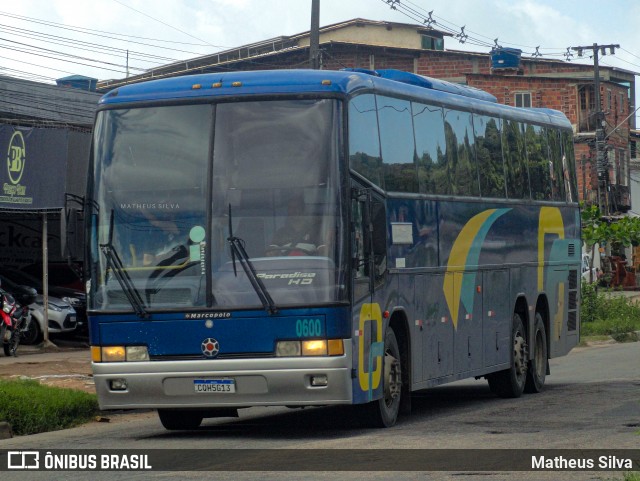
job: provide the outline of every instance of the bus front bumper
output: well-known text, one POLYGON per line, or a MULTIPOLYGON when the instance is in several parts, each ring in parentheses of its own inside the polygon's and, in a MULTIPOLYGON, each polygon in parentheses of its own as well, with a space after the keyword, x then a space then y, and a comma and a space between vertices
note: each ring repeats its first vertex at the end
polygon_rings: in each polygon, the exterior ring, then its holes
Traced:
POLYGON ((348 404, 352 401, 351 353, 347 351, 344 356, 279 358, 192 360, 171 360, 135 362, 92 363, 94 378, 100 409, 177 408, 233 408, 255 406, 300 406, 348 404))

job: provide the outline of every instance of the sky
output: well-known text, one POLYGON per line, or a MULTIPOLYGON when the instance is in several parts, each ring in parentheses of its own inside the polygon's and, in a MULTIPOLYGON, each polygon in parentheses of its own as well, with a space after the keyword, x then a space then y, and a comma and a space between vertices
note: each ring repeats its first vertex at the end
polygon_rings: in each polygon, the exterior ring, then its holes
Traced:
MULTIPOLYGON (((127 72, 135 74, 156 66, 212 53, 284 35, 293 35, 310 29, 311 0, 21 0, 0 5, 0 74, 47 82, 74 74, 104 79, 125 77, 127 72)), ((619 44, 621 48, 599 59, 601 64, 640 73, 640 30, 636 25, 640 15, 640 0, 613 0, 609 2, 587 0, 399 0, 320 0, 320 26, 357 18, 419 24, 431 17, 435 21, 434 28, 456 32, 458 38, 445 38, 445 49, 481 52, 489 52, 493 44, 521 49, 526 57, 537 51, 545 58, 564 59, 568 48, 577 46, 619 44)), ((587 55, 580 59, 573 51, 572 62, 592 64, 593 60, 587 55)))

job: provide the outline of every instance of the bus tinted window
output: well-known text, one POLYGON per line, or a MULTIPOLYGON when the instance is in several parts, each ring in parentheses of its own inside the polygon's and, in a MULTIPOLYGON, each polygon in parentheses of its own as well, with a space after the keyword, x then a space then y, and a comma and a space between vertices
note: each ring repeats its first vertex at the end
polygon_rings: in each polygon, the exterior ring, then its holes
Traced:
POLYGON ((562 158, 564 174, 565 188, 567 195, 566 200, 570 202, 578 202, 577 191, 577 185, 575 165, 574 152, 573 137, 572 132, 564 131, 561 133, 563 148, 563 154, 562 158))
POLYGON ((505 193, 504 170, 502 152, 502 142, 500 128, 500 119, 478 115, 474 115, 473 119, 474 125, 476 151, 480 181, 480 189, 482 197, 488 197, 505 198, 505 193))
POLYGON ((411 192, 418 192, 417 175, 414 160, 415 151, 411 113, 411 107, 408 101, 380 96, 377 96, 377 102, 385 187, 388 191, 411 192))
POLYGON ((445 138, 442 108, 416 103, 412 103, 418 174, 419 192, 429 194, 451 194, 451 182, 447 163, 445 138))
POLYGON ((475 161, 474 138, 470 113, 445 109, 444 120, 445 118, 445 132, 448 158, 452 184, 452 194, 456 195, 475 196, 479 196, 479 189, 478 174, 475 161))
POLYGON ((552 187, 552 200, 559 201, 566 201, 566 194, 562 161, 562 153, 560 132, 550 128, 548 135, 550 158, 552 165, 551 183, 552 187))
POLYGON ((384 188, 382 173, 382 165, 379 141, 378 124, 376 109, 376 101, 374 95, 365 94, 354 98, 350 101, 349 112, 349 125, 350 167, 357 172, 375 184, 384 188))
POLYGON ((529 179, 525 161, 526 159, 523 136, 520 122, 509 120, 503 121, 503 149, 505 160, 505 167, 507 186, 507 195, 509 198, 522 199, 526 199, 530 198, 529 179))
POLYGON ((531 186, 531 195, 533 200, 551 200, 551 183, 550 174, 551 168, 549 160, 548 145, 546 131, 542 127, 533 125, 527 124, 525 128, 525 136, 528 164, 531 186))

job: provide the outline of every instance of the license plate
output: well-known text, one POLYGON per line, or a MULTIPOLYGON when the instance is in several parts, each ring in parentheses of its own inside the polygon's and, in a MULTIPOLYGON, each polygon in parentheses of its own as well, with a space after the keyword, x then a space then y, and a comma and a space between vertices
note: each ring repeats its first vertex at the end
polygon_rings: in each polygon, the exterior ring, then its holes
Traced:
POLYGON ((196 393, 235 393, 235 379, 206 379, 204 380, 194 380, 194 388, 196 393))

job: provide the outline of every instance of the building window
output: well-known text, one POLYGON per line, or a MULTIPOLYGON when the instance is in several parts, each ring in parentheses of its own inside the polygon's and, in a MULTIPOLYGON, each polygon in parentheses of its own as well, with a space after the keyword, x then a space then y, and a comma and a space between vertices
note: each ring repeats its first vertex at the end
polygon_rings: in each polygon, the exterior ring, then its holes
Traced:
POLYGON ((625 98, 623 97, 625 97, 623 93, 619 93, 619 111, 620 113, 624 113, 624 107, 625 101, 624 103, 625 98))
POLYGON ((429 50, 437 50, 441 51, 444 50, 444 42, 443 38, 439 38, 426 35, 421 35, 421 48, 429 50))
POLYGON ((529 92, 517 92, 514 94, 515 98, 515 106, 518 107, 523 107, 527 108, 531 107, 531 93, 529 92))
POLYGON ((611 111, 612 107, 612 94, 611 90, 607 90, 607 110, 610 111, 611 111))

